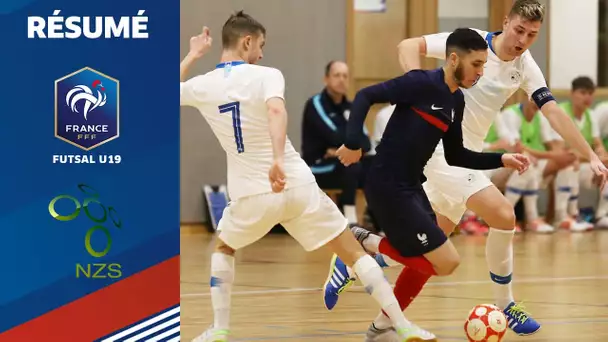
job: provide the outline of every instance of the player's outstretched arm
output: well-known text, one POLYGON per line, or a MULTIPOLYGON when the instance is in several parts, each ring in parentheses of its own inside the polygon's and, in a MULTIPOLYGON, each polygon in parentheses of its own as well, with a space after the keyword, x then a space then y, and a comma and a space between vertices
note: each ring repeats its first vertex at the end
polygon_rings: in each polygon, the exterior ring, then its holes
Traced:
POLYGON ((572 120, 556 102, 554 99, 539 107, 549 122, 551 126, 565 141, 569 145, 585 159, 589 161, 591 169, 596 176, 600 177, 599 184, 602 190, 604 186, 608 175, 608 170, 599 156, 594 152, 593 148, 589 145, 572 120))
POLYGON ((267 100, 268 119, 269 127, 269 132, 271 139, 273 154, 273 164, 269 172, 269 178, 273 192, 278 192, 282 191, 285 185, 285 175, 283 170, 284 154, 286 140, 287 120, 287 113, 283 99, 278 97, 274 97, 267 100))
POLYGON ((189 52, 180 64, 180 81, 183 82, 185 81, 188 71, 195 62, 204 55, 210 50, 212 44, 212 40, 209 28, 205 26, 202 31, 202 33, 196 36, 190 38, 190 48, 189 52))
POLYGON ((503 167, 502 157, 504 153, 492 152, 476 152, 465 148, 463 144, 461 122, 454 121, 444 136, 442 140, 444 148, 444 152, 446 161, 449 165, 479 170, 489 170, 503 167))
POLYGON ((549 122, 552 128, 565 140, 565 142, 579 153, 590 160, 597 157, 591 146, 589 145, 572 120, 554 100, 551 100, 544 104, 540 109, 549 122))
POLYGON ((462 133, 462 120, 464 108, 464 99, 459 106, 458 113, 455 113, 454 120, 442 140, 443 142, 445 158, 447 163, 452 166, 457 166, 471 169, 486 170, 501 168, 502 166, 518 169, 520 173, 525 171, 529 165, 529 161, 525 156, 517 154, 507 154, 491 152, 475 152, 464 147, 462 133))
POLYGON ((404 72, 408 72, 412 70, 421 69, 422 57, 423 56, 441 59, 445 59, 445 48, 450 32, 445 32, 443 33, 434 34, 421 37, 408 38, 402 41, 397 45, 399 62, 404 72))
POLYGON ((552 94, 547 86, 542 72, 530 54, 522 56, 525 69, 524 80, 521 87, 530 97, 536 104, 551 126, 565 141, 568 145, 584 158, 589 160, 591 168, 595 175, 601 177, 601 182, 602 188, 605 183, 608 171, 592 148, 586 141, 572 120, 557 103, 552 94))
POLYGON ((362 144, 364 135, 363 127, 366 117, 372 105, 379 103, 389 103, 394 104, 400 102, 407 101, 407 97, 413 97, 416 90, 416 79, 415 75, 409 73, 382 83, 377 84, 364 88, 357 92, 351 107, 351 113, 348 121, 345 142, 343 146, 339 148, 336 154, 339 160, 346 166, 358 162, 362 154, 362 144))
POLYGON ((286 141, 287 119, 287 113, 283 99, 275 97, 268 99, 267 104, 269 128, 270 137, 271 137, 274 160, 282 162, 284 158, 284 150, 286 141))
POLYGON ((409 38, 402 41, 398 44, 398 52, 399 62, 401 67, 404 72, 409 72, 410 70, 421 69, 421 64, 422 56, 426 55, 426 40, 422 37, 417 37, 413 38, 409 38))

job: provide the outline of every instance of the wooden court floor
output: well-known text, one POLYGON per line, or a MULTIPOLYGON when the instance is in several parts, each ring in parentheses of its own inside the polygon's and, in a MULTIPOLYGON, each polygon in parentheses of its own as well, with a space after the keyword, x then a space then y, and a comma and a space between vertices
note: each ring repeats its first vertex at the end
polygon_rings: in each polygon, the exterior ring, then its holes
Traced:
MULTIPOLYGON (((368 325, 379 311, 375 303, 358 285, 342 295, 336 308, 329 313, 323 306, 321 288, 327 275, 330 253, 324 250, 306 254, 288 235, 270 235, 238 253, 236 261, 236 276, 232 302, 232 341, 327 341, 338 342, 363 341, 368 325)), ((516 237, 514 284, 516 299, 523 300, 531 313, 544 324, 539 334, 527 337, 518 337, 509 332, 504 341, 608 341, 608 230, 594 233, 572 234, 563 231, 552 235, 524 234, 516 237)), ((440 341, 466 341, 462 326, 468 312, 475 304, 492 302, 492 289, 488 279, 484 255, 485 237, 456 236, 452 238, 462 256, 462 263, 456 273, 448 277, 432 279, 406 313, 408 318, 436 334, 440 341)), ((181 237, 181 341, 189 341, 204 330, 213 320, 209 292, 209 260, 215 237, 206 233, 187 233, 181 237)), ((399 269, 386 270, 387 278, 393 283, 399 269)))

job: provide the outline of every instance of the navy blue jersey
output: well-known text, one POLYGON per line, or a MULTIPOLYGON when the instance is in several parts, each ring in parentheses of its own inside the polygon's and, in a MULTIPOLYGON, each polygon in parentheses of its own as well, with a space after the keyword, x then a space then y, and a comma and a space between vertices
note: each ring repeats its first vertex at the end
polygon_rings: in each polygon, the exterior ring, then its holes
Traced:
POLYGON ((345 146, 350 149, 358 149, 363 123, 372 104, 389 102, 397 106, 388 123, 378 147, 373 169, 380 172, 382 176, 395 180, 410 183, 419 183, 425 166, 432 155, 439 141, 443 139, 446 160, 449 165, 482 170, 499 168, 503 166, 500 153, 479 153, 466 149, 463 145, 461 124, 465 105, 463 92, 459 89, 452 93, 445 81, 443 68, 432 70, 414 70, 394 79, 362 89, 357 94, 353 102, 347 130, 347 138, 345 146))

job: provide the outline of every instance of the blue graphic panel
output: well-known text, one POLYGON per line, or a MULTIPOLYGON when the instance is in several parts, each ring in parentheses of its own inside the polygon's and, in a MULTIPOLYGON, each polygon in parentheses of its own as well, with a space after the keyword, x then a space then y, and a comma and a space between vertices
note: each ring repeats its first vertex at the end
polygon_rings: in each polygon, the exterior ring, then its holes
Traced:
POLYGON ((0 283, 0 309, 9 314, 0 324, 0 333, 131 276, 179 254, 179 2, 155 1, 5 0, 0 3, 0 29, 3 33, 3 52, 0 57, 3 80, 0 84, 0 106, 4 119, 0 129, 3 175, 0 179, 0 224, 3 229, 4 248, 0 249, 0 258, 5 259, 3 277, 12 280, 0 283))

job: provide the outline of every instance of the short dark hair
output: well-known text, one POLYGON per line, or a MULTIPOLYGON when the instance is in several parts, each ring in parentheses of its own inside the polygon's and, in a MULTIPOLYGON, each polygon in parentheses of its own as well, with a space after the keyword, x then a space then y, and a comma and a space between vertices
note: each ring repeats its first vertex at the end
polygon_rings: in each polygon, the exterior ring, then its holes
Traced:
POLYGON ((473 30, 468 28, 459 28, 455 30, 448 36, 446 44, 446 57, 450 55, 452 52, 461 53, 468 53, 474 51, 486 50, 488 46, 486 41, 480 34, 473 30))
POLYGON ((545 6, 541 4, 538 0, 515 0, 513 4, 509 13, 510 18, 514 16, 519 16, 526 21, 538 21, 543 22, 545 14, 545 6))
POLYGON ((331 71, 331 68, 335 62, 338 62, 335 60, 330 60, 332 61, 328 62, 325 68, 325 76, 329 76, 331 71))
POLYGON ((581 90, 587 90, 592 92, 595 91, 596 86, 592 79, 586 76, 579 76, 572 81, 571 85, 571 89, 572 91, 581 90))
POLYGON ((247 35, 254 35, 259 34, 264 35, 266 34, 266 30, 264 26, 249 15, 244 13, 244 11, 239 11, 232 15, 231 15, 225 23, 222 30, 222 44, 224 48, 229 48, 234 47, 238 40, 240 38, 247 35))

